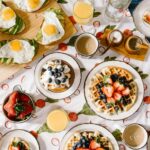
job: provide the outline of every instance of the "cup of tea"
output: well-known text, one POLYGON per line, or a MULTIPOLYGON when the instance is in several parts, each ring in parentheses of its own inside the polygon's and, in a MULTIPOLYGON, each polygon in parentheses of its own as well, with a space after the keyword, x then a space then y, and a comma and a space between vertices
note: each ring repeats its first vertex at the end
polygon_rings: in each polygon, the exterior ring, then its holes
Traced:
POLYGON ((98 52, 100 56, 101 55, 104 54, 107 50, 102 46, 100 44, 98 40, 95 36, 96 35, 94 35, 90 33, 83 33, 79 35, 75 42, 75 48, 77 52, 79 55, 87 58, 91 58, 92 57, 98 52))
POLYGON ((138 124, 132 124, 128 125, 124 130, 123 133, 123 140, 125 144, 129 147, 133 149, 139 149, 145 146, 147 142, 148 138, 148 134, 145 128, 142 126, 138 124))

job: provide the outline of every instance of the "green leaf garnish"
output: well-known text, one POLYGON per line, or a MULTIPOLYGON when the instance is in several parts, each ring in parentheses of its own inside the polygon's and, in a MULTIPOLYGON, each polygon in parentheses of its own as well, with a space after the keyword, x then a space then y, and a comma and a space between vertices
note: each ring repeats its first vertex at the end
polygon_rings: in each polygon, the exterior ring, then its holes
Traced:
POLYGON ((69 3, 65 0, 57 0, 58 3, 64 4, 69 3))
POLYGON ((51 103, 55 103, 59 101, 60 100, 55 99, 47 98, 46 97, 45 102, 51 103))
POLYGON ((111 133, 113 134, 113 135, 117 141, 122 141, 122 132, 118 129, 117 129, 111 133))
POLYGON ((94 9, 93 17, 97 17, 102 14, 100 13, 102 12, 96 12, 94 9))
POLYGON ((52 133, 53 131, 49 129, 46 123, 45 123, 38 129, 37 133, 39 134, 43 132, 47 132, 52 133))
POLYGON ((67 44, 71 46, 74 46, 75 42, 78 37, 78 35, 76 36, 71 37, 68 43, 67 44))
POLYGON ((91 109, 88 105, 87 103, 85 104, 84 105, 82 109, 78 114, 78 115, 82 114, 87 115, 96 115, 96 113, 92 110, 91 109))
POLYGON ((116 56, 110 57, 108 56, 104 58, 104 61, 111 61, 116 60, 117 57, 116 56))

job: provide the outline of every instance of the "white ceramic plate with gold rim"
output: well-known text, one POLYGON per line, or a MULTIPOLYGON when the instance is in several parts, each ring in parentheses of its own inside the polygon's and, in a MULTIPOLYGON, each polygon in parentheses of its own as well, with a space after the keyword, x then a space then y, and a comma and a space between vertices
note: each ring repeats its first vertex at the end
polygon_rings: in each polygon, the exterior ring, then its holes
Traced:
POLYGON ((137 29, 146 36, 150 37, 150 25, 143 20, 144 13, 147 11, 150 11, 150 0, 143 0, 136 8, 133 13, 134 22, 136 26, 137 29))
POLYGON ((30 146, 30 149, 33 150, 40 150, 39 144, 33 135, 28 132, 24 130, 17 129, 15 130, 10 131, 3 135, 3 136, 0 142, 0 150, 7 150, 11 142, 14 137, 18 137, 28 142, 30 146))
POLYGON ((63 99, 72 95, 78 88, 80 84, 81 78, 81 72, 80 67, 76 60, 72 57, 70 55, 58 52, 54 52, 56 53, 52 53, 48 55, 41 60, 40 60, 35 69, 35 82, 38 89, 42 94, 50 98, 55 99, 63 99), (67 62, 72 68, 74 72, 74 80, 72 84, 66 91, 58 93, 53 92, 49 90, 44 89, 44 87, 40 82, 40 78, 43 65, 48 61, 50 60, 61 60, 67 62))
POLYGON ((67 142, 74 133, 78 131, 80 132, 87 131, 99 131, 103 136, 108 137, 109 141, 112 143, 114 150, 119 150, 119 147, 117 142, 114 137, 108 130, 101 126, 94 124, 80 124, 82 125, 77 125, 77 126, 72 128, 63 138, 61 142, 59 150, 64 150, 66 146, 67 142))
POLYGON ((90 71, 85 81, 84 88, 84 92, 85 98, 88 104, 93 111, 99 116, 106 119, 111 120, 119 120, 124 119, 130 116, 136 112, 139 108, 141 105, 143 101, 144 91, 143 83, 141 78, 139 74, 134 68, 127 64, 123 62, 119 61, 108 61, 100 64, 90 71), (99 112, 98 113, 97 108, 93 102, 93 101, 90 97, 89 88, 90 82, 92 77, 103 68, 107 67, 109 66, 113 66, 117 67, 117 66, 125 69, 129 71, 133 76, 134 80, 137 84, 138 91, 137 92, 137 99, 134 105, 126 112, 122 112, 118 114, 110 115, 106 113, 99 112))

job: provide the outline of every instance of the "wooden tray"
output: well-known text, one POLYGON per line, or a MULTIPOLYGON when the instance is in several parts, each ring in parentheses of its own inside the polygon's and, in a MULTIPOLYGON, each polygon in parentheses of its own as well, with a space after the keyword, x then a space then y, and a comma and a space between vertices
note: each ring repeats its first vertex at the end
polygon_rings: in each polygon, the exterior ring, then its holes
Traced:
MULTIPOLYGON (((29 39, 33 39, 37 33, 43 21, 42 13, 49 8, 60 8, 59 4, 54 0, 49 0, 49 1, 43 8, 36 12, 32 13, 27 13, 20 10, 12 3, 12 0, 5 0, 6 4, 14 9, 19 16, 22 17, 25 22, 26 26, 25 30, 21 33, 17 35, 9 35, 2 33, 0 33, 0 41, 4 40, 15 39, 25 38, 29 39)), ((73 25, 69 18, 65 14, 65 33, 64 37, 60 40, 59 41, 47 46, 44 46, 40 45, 37 55, 34 57, 33 61, 41 56, 47 51, 52 51, 56 45, 70 37, 74 34, 76 33, 76 29, 73 25)), ((0 82, 1 82, 8 78, 22 69, 26 66, 30 65, 28 64, 19 65, 15 64, 9 65, 0 64, 0 82)))
MULTIPOLYGON (((147 43, 143 42, 143 43, 147 45, 148 48, 143 50, 141 50, 139 54, 132 54, 128 53, 125 47, 125 42, 127 38, 127 37, 124 36, 124 39, 122 43, 121 44, 121 45, 113 47, 111 47, 111 49, 118 53, 126 56, 127 57, 142 61, 144 61, 149 49, 149 47, 147 43)), ((106 38, 107 36, 112 30, 110 30, 110 31, 106 33, 107 32, 104 32, 105 36, 105 37, 100 40, 100 41, 102 45, 107 46, 108 45, 107 42, 106 38)))

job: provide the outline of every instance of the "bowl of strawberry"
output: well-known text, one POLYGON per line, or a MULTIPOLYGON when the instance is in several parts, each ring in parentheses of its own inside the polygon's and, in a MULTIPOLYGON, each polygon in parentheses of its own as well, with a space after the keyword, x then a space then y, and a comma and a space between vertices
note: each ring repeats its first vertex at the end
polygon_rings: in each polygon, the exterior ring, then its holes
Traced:
POLYGON ((17 122, 24 122, 30 119, 32 114, 34 110, 34 102, 31 97, 27 94, 23 92, 19 91, 14 91, 9 95, 8 95, 4 101, 3 106, 3 110, 4 114, 10 121, 17 122))

